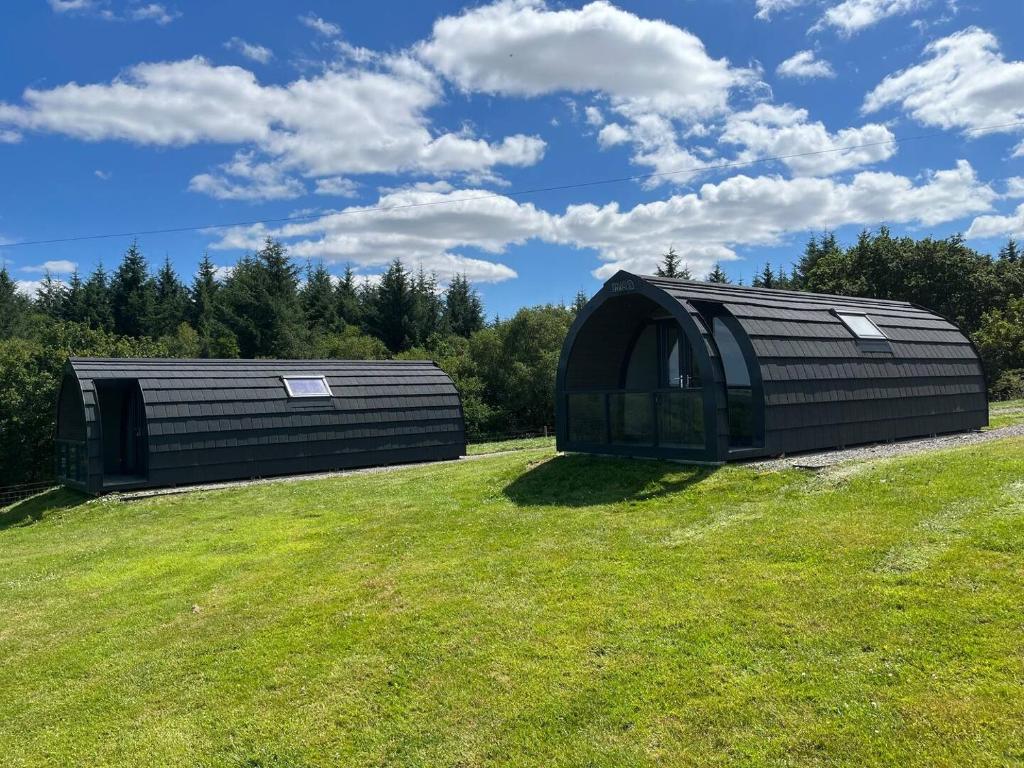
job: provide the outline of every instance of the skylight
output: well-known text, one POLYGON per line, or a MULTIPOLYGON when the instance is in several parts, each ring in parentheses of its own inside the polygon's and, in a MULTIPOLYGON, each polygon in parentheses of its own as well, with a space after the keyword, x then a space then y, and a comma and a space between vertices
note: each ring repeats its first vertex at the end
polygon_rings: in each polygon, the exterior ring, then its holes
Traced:
POLYGON ((848 314, 836 312, 837 315, 851 331, 857 337, 861 339, 886 339, 884 333, 865 315, 848 314))
POLYGON ((321 376, 291 376, 282 378, 289 396, 293 398, 304 397, 330 397, 332 393, 325 377, 321 376))

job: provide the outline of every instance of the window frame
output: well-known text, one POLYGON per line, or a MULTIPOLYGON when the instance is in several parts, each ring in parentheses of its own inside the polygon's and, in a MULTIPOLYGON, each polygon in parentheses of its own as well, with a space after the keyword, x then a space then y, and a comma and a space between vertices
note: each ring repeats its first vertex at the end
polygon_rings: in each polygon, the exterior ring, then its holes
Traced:
POLYGON ((865 313, 833 311, 836 316, 858 341, 884 341, 888 340, 887 334, 865 313), (851 323, 847 318, 860 318, 867 322, 877 333, 877 335, 865 335, 859 332, 851 323))
POLYGON ((282 375, 281 378, 287 393, 289 399, 300 398, 329 398, 333 397, 333 393, 325 375, 282 375), (307 393, 293 391, 291 384, 291 380, 314 380, 322 382, 324 388, 327 392, 307 393))

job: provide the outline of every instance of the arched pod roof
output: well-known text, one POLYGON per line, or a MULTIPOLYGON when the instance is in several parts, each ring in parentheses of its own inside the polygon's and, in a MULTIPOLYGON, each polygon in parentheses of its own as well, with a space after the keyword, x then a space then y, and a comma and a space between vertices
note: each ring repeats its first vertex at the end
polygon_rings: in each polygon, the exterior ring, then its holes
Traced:
POLYGON ((726 311, 748 337, 763 386, 764 454, 774 454, 978 428, 987 424, 987 394, 981 364, 973 345, 954 324, 926 309, 904 302, 706 283, 620 272, 609 279, 599 295, 606 301, 609 294, 626 295, 637 287, 659 290, 697 316, 726 311), (860 318, 866 318, 877 334, 863 338, 854 333, 860 318))
POLYGON ((452 380, 431 361, 244 360, 108 359, 71 358, 67 371, 81 387, 89 442, 88 491, 103 490, 103 468, 97 388, 105 382, 137 382, 144 404, 149 486, 172 485, 457 457, 466 451, 462 407, 452 380), (323 377, 329 388, 329 396, 291 397, 283 379, 290 377, 323 377))

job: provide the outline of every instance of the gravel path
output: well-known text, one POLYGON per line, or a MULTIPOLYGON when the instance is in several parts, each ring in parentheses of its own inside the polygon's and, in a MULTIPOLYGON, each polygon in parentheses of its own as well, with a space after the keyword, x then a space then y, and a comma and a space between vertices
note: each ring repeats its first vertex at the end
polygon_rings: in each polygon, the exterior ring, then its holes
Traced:
POLYGON ((792 468, 822 469, 842 463, 907 455, 942 449, 971 445, 1009 437, 1024 437, 1024 424, 1016 424, 997 429, 953 434, 889 443, 882 443, 846 449, 816 452, 772 459, 746 462, 742 466, 771 471, 792 468))

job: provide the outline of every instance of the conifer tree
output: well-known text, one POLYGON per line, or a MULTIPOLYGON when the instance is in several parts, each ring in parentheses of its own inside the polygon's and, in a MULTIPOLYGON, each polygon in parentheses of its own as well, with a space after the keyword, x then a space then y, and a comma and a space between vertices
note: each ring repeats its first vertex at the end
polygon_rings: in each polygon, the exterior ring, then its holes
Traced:
POLYGON ((582 289, 578 290, 570 307, 570 311, 575 315, 580 313, 587 303, 588 303, 589 299, 586 293, 582 289))
POLYGON ((59 281, 54 279, 50 271, 46 268, 43 279, 36 291, 34 306, 37 310, 55 319, 62 319, 64 315, 66 296, 66 289, 59 281))
POLYGON ((113 319, 108 278, 101 261, 83 285, 83 302, 85 314, 83 321, 92 328, 108 332, 113 331, 113 319))
POLYGON ((1000 250, 998 255, 1000 259, 1013 263, 1020 261, 1020 253, 1018 245, 1014 238, 1009 238, 1007 242, 1000 250))
POLYGON ((155 293, 154 312, 150 327, 151 334, 155 337, 169 336, 177 333, 181 323, 186 322, 189 305, 188 292, 179 279, 172 266, 169 257, 165 257, 165 261, 157 275, 155 283, 155 293))
POLYGON ((0 270, 0 339, 9 338, 24 331, 28 318, 30 307, 30 300, 20 293, 14 280, 12 280, 5 265, 1 265, 0 270))
POLYGON ((415 310, 416 299, 413 288, 413 281, 401 261, 397 258, 390 263, 372 294, 372 311, 369 320, 372 332, 379 337, 392 352, 404 351, 414 344, 416 331, 413 318, 415 310))
POLYGON ((204 253, 203 259, 201 260, 190 291, 190 318, 194 327, 202 336, 202 328, 210 325, 215 320, 215 307, 216 295, 219 287, 216 277, 216 267, 210 259, 208 253, 204 253))
POLYGON ((771 288, 776 288, 776 276, 770 263, 766 263, 760 273, 753 278, 752 284, 754 287, 771 288))
POLYGON ((443 310, 442 302, 439 295, 436 275, 432 273, 427 273, 421 263, 412 284, 414 301, 413 306, 413 325, 414 329, 413 344, 419 346, 424 346, 431 337, 441 329, 443 310))
POLYGON ((322 262, 318 262, 315 268, 311 265, 307 265, 307 280, 300 292, 300 299, 307 328, 314 333, 321 334, 336 330, 338 325, 337 304, 335 292, 330 275, 322 262))
POLYGON ((155 301, 155 289, 145 259, 138 247, 137 242, 133 241, 123 258, 111 281, 110 289, 111 305, 115 332, 120 335, 139 337, 147 335, 151 328, 155 301))
POLYGON ((675 252, 674 247, 670 247, 667 252, 663 255, 661 264, 656 268, 656 274, 661 277, 674 278, 688 280, 693 278, 688 267, 678 254, 675 252))
POLYGON ((467 338, 484 327, 485 323, 483 304, 479 296, 468 280, 465 274, 456 274, 452 278, 445 293, 444 310, 445 324, 451 333, 467 338))
POLYGON ((707 275, 706 282, 721 284, 728 284, 730 281, 727 275, 721 267, 720 263, 716 262, 711 272, 707 275))
POLYGON ((360 301, 359 292, 354 271, 349 263, 346 267, 343 277, 339 282, 336 289, 337 316, 340 322, 346 325, 353 325, 357 326, 361 323, 363 314, 360 301))

